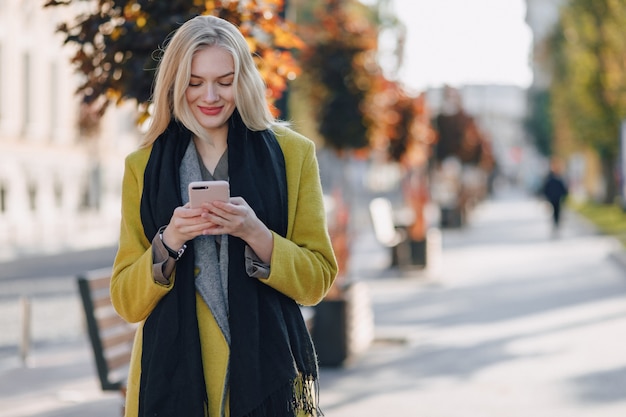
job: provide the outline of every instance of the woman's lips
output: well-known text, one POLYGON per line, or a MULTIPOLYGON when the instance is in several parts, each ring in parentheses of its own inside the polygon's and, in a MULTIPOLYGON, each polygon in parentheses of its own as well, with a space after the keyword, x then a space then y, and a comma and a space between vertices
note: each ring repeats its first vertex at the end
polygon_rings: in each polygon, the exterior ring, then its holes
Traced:
POLYGON ((199 107, 200 110, 203 114, 208 115, 215 115, 219 114, 222 109, 222 107, 199 107))

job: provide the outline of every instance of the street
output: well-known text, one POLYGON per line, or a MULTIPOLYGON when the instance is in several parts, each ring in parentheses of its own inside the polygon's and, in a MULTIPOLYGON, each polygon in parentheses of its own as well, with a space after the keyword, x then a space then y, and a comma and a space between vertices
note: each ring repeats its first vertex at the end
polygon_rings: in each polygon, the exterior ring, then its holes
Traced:
POLYGON ((23 310, 25 302, 29 306, 30 316, 30 343, 33 350, 39 345, 54 344, 84 339, 82 322, 83 318, 77 291, 76 275, 88 270, 110 266, 114 259, 116 248, 109 248, 95 249, 74 253, 24 258, 2 263, 0 270, 0 370, 15 363, 22 340, 22 334, 25 323, 23 310))
POLYGON ((112 247, 72 253, 20 259, 0 264, 0 416, 43 416, 50 417, 91 416, 95 417, 120 416, 121 400, 118 393, 102 393, 95 372, 95 366, 84 328, 84 317, 77 290, 76 275, 88 270, 111 266, 116 249, 112 247), (24 327, 24 303, 28 304, 30 315, 29 343, 24 347, 22 335, 24 327), (21 346, 25 351, 25 364, 22 359, 21 346))
MULTIPOLYGON (((326 417, 410 416, 425 417, 624 417, 626 408, 626 270, 614 257, 621 250, 615 240, 597 234, 591 226, 569 211, 564 214, 563 227, 557 236, 550 230, 549 213, 543 203, 516 190, 506 190, 478 206, 463 229, 443 229, 442 269, 435 275, 418 270, 403 272, 387 268, 388 255, 365 226, 354 242, 353 275, 367 284, 375 320, 375 340, 369 349, 339 368, 322 368, 320 379, 320 402, 326 417)), ((3 342, 0 352, 0 414, 5 417, 49 417, 118 416, 121 400, 117 394, 100 392, 90 351, 82 330, 82 316, 71 277, 30 280, 30 288, 57 288, 58 293, 33 297, 33 345, 28 367, 19 364, 15 342, 3 342)), ((0 332, 3 338, 16 334, 15 296, 21 292, 16 281, 3 276, 0 285, 12 285, 13 296, 7 297, 2 286, 0 332)))
MULTIPOLYGON (((443 231, 443 271, 439 277, 429 278, 419 274, 402 276, 385 273, 385 277, 368 281, 373 304, 377 339, 371 349, 344 369, 324 370, 321 381, 321 400, 326 417, 368 416, 463 417, 618 417, 626 414, 626 272, 612 257, 619 248, 613 240, 596 234, 593 228, 571 213, 567 213, 559 236, 553 235, 549 222, 549 212, 543 203, 517 192, 505 192, 478 207, 465 229, 443 231)), ((374 244, 361 240, 362 252, 374 244)))

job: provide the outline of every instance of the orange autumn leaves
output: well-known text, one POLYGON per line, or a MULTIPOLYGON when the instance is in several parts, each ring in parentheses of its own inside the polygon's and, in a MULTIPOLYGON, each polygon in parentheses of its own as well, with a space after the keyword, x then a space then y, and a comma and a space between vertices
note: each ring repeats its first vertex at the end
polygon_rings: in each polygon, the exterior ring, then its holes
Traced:
MULTIPOLYGON (((300 66, 294 57, 292 51, 304 48, 304 43, 296 34, 296 29, 293 23, 288 22, 281 16, 284 6, 284 0, 245 1, 211 0, 200 2, 204 4, 206 14, 216 15, 237 25, 245 36, 260 71, 266 83, 268 100, 271 104, 280 98, 287 88, 287 82, 296 78, 301 72, 300 66)), ((277 109, 273 109, 276 114, 277 109)))

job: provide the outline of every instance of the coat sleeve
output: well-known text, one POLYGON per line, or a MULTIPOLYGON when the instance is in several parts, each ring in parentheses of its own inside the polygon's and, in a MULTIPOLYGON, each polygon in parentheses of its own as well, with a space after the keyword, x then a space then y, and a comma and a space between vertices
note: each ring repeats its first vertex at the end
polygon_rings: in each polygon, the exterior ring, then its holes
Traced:
POLYGON ((337 264, 328 232, 324 202, 314 144, 309 140, 298 136, 295 141, 289 141, 283 147, 287 168, 289 223, 287 238, 274 233, 274 245, 272 254, 270 276, 263 282, 293 299, 301 305, 314 305, 320 302, 330 288, 337 274, 337 264))
POLYGON ((174 280, 172 275, 169 285, 158 284, 154 279, 152 248, 150 242, 145 236, 140 215, 140 205, 143 187, 143 178, 144 170, 149 154, 149 150, 143 149, 130 155, 126 159, 122 187, 122 207, 119 246, 114 263, 110 289, 112 303, 118 314, 129 322, 138 322, 146 319, 161 298, 170 291, 174 280))

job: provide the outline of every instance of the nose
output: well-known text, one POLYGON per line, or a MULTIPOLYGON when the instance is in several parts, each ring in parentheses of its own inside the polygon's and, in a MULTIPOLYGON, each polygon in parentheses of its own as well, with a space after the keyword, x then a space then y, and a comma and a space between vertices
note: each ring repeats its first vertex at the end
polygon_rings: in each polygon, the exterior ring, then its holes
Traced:
POLYGON ((219 99, 219 95, 217 91, 216 87, 214 84, 208 83, 207 86, 204 96, 204 99, 209 102, 213 102, 218 100, 219 99))

